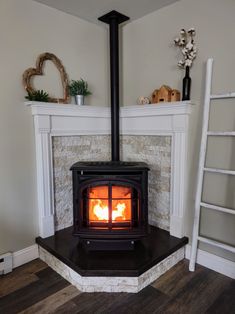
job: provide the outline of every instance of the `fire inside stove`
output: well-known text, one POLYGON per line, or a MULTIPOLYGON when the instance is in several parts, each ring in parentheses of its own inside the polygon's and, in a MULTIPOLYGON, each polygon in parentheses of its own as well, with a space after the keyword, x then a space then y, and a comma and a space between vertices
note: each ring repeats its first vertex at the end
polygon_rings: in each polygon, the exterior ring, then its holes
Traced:
POLYGON ((117 186, 113 185, 109 186, 97 186, 89 188, 88 196, 89 202, 88 201, 89 213, 89 222, 92 223, 102 222, 105 223, 110 222, 114 223, 127 222, 131 222, 132 217, 131 213, 132 195, 132 190, 130 187, 122 186, 117 186))

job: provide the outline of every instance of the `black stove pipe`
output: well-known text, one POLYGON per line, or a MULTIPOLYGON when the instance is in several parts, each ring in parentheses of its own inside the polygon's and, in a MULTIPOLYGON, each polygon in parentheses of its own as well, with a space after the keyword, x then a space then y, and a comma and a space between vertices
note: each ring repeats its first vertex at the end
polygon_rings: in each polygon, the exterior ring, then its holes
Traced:
POLYGON ((120 24, 130 19, 124 15, 123 15, 116 11, 112 11, 97 19, 103 22, 109 24, 110 46, 110 73, 111 95, 111 134, 112 156, 112 161, 120 161, 120 142, 119 137, 120 139, 119 124, 119 31, 118 29, 120 24))

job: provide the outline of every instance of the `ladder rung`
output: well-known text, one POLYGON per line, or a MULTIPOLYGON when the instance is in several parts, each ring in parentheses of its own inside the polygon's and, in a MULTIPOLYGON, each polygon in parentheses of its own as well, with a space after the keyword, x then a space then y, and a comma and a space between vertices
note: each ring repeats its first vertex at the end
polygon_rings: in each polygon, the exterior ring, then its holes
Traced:
POLYGON ((203 207, 215 210, 222 212, 231 214, 235 214, 235 210, 230 208, 220 207, 222 206, 218 206, 211 204, 202 202, 199 204, 203 207))
POLYGON ((213 240, 209 239, 204 237, 198 236, 198 240, 200 240, 202 242, 210 244, 215 246, 229 251, 235 253, 235 247, 229 245, 213 240))
POLYGON ((209 131, 208 130, 207 135, 212 136, 235 136, 235 131, 227 131, 223 132, 215 131, 209 131))
POLYGON ((204 168, 204 171, 214 173, 226 174, 231 175, 235 175, 235 171, 233 170, 228 170, 213 168, 204 168))
POLYGON ((222 94, 218 94, 210 95, 210 98, 213 99, 222 99, 231 98, 235 98, 235 92, 229 92, 231 93, 222 94))

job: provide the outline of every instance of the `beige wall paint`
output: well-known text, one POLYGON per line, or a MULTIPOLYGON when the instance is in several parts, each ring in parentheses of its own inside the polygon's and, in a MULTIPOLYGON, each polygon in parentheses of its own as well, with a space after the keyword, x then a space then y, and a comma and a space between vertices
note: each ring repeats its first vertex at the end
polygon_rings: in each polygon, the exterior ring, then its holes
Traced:
MULTIPOLYGON (((92 105, 104 105, 108 103, 107 80, 108 75, 107 62, 107 32, 102 28, 69 15, 30 0, 0 0, 0 40, 1 44, 0 73, 0 150, 0 254, 7 251, 14 251, 22 249, 34 243, 34 237, 38 235, 36 201, 36 178, 33 123, 30 108, 26 108, 23 103, 25 93, 21 84, 23 70, 34 66, 37 56, 43 52, 51 52, 60 58, 70 78, 75 79, 83 78, 87 80, 93 93, 86 101, 92 105)), ((57 95, 61 93, 59 77, 50 62, 46 62, 45 72, 46 76, 35 80, 35 87, 39 89, 44 88, 52 95, 57 95)))
MULTIPOLYGON (((0 165, 0 254, 6 251, 16 251, 34 243, 34 238, 37 234, 36 187, 35 159, 33 125, 32 117, 29 108, 25 108, 23 104, 25 94, 21 84, 21 77, 24 70, 34 65, 38 55, 46 51, 54 53, 61 59, 71 79, 84 78, 88 80, 93 94, 87 101, 92 105, 108 105, 108 37, 105 29, 78 19, 30 0, 1 0, 0 9, 1 69, 0 73, 1 93, 0 116, 0 165)), ((192 98, 196 105, 192 116, 189 158, 189 190, 188 197, 189 211, 187 228, 187 234, 191 236, 193 205, 195 190, 195 177, 197 167, 201 125, 202 103, 204 90, 205 64, 206 59, 211 56, 215 59, 214 91, 221 92, 235 89, 235 57, 234 20, 235 4, 233 0, 220 1, 216 0, 182 0, 177 3, 124 26, 122 34, 123 40, 122 62, 123 90, 123 105, 132 105, 140 95, 150 95, 155 88, 165 84, 181 89, 183 72, 176 67, 180 52, 171 43, 182 27, 196 27, 197 33, 196 39, 199 52, 191 73, 192 81, 192 98)), ((234 244, 234 220, 227 216, 214 215, 203 213, 202 231, 234 244)), ((215 143, 211 144, 208 161, 218 166, 223 163, 224 167, 235 167, 234 162, 235 151, 234 142, 224 141, 219 146, 215 143)), ((221 182, 216 184, 213 179, 207 188, 205 198, 216 196, 218 202, 228 202, 230 206, 234 204, 234 180, 221 178, 221 182)), ((48 61, 45 69, 46 77, 35 79, 37 88, 43 88, 53 95, 58 95, 60 91, 58 74, 48 61)), ((225 105, 216 104, 219 111, 211 120, 211 126, 217 129, 222 127, 235 128, 234 113, 231 104, 227 115, 224 109, 225 105)), ((233 255, 212 248, 204 247, 205 249, 233 260, 233 255)))
MULTIPOLYGON (((234 34, 235 24, 235 2, 231 0, 222 1, 218 0, 182 0, 174 4, 146 16, 125 26, 122 33, 123 39, 123 105, 131 105, 136 103, 136 99, 140 96, 150 96, 152 91, 164 84, 181 90, 181 83, 185 72, 176 67, 180 54, 178 48, 173 46, 173 39, 178 36, 181 28, 196 27, 196 41, 198 48, 198 55, 191 71, 192 83, 192 89, 191 98, 195 104, 194 110, 191 119, 191 128, 189 158, 189 175, 188 208, 189 212, 186 225, 187 235, 191 237, 192 229, 196 177, 200 142, 202 111, 205 77, 205 63, 208 57, 213 57, 215 62, 214 66, 213 93, 235 91, 235 38, 234 34)), ((234 244, 235 234, 235 218, 225 214, 207 212, 203 212, 201 225, 203 234, 234 244)), ((206 185, 204 189, 204 200, 235 207, 235 185, 234 178, 229 178, 221 175, 211 175, 211 178, 207 178, 206 185)), ((210 150, 208 156, 208 165, 235 169, 235 139, 220 139, 218 145, 213 138, 210 144, 210 150)), ((234 101, 225 102, 217 101, 214 106, 210 123, 210 127, 215 130, 230 130, 235 129, 235 110, 234 101)), ((208 246, 201 246, 206 250, 234 260, 234 255, 208 246)))

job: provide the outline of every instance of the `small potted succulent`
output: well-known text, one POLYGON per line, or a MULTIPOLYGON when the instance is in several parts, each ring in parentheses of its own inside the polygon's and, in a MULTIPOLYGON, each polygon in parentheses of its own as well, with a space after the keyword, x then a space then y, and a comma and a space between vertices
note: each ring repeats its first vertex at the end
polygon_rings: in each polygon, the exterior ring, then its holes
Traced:
POLYGON ((88 83, 81 78, 80 80, 72 80, 69 85, 69 91, 70 95, 75 97, 75 101, 77 105, 84 105, 84 97, 90 95, 91 95, 91 93, 88 88, 88 83))
POLYGON ((25 99, 29 100, 30 101, 36 101, 45 102, 49 102, 49 97, 48 93, 42 90, 37 90, 33 91, 27 91, 28 95, 24 97, 26 98, 25 99))

